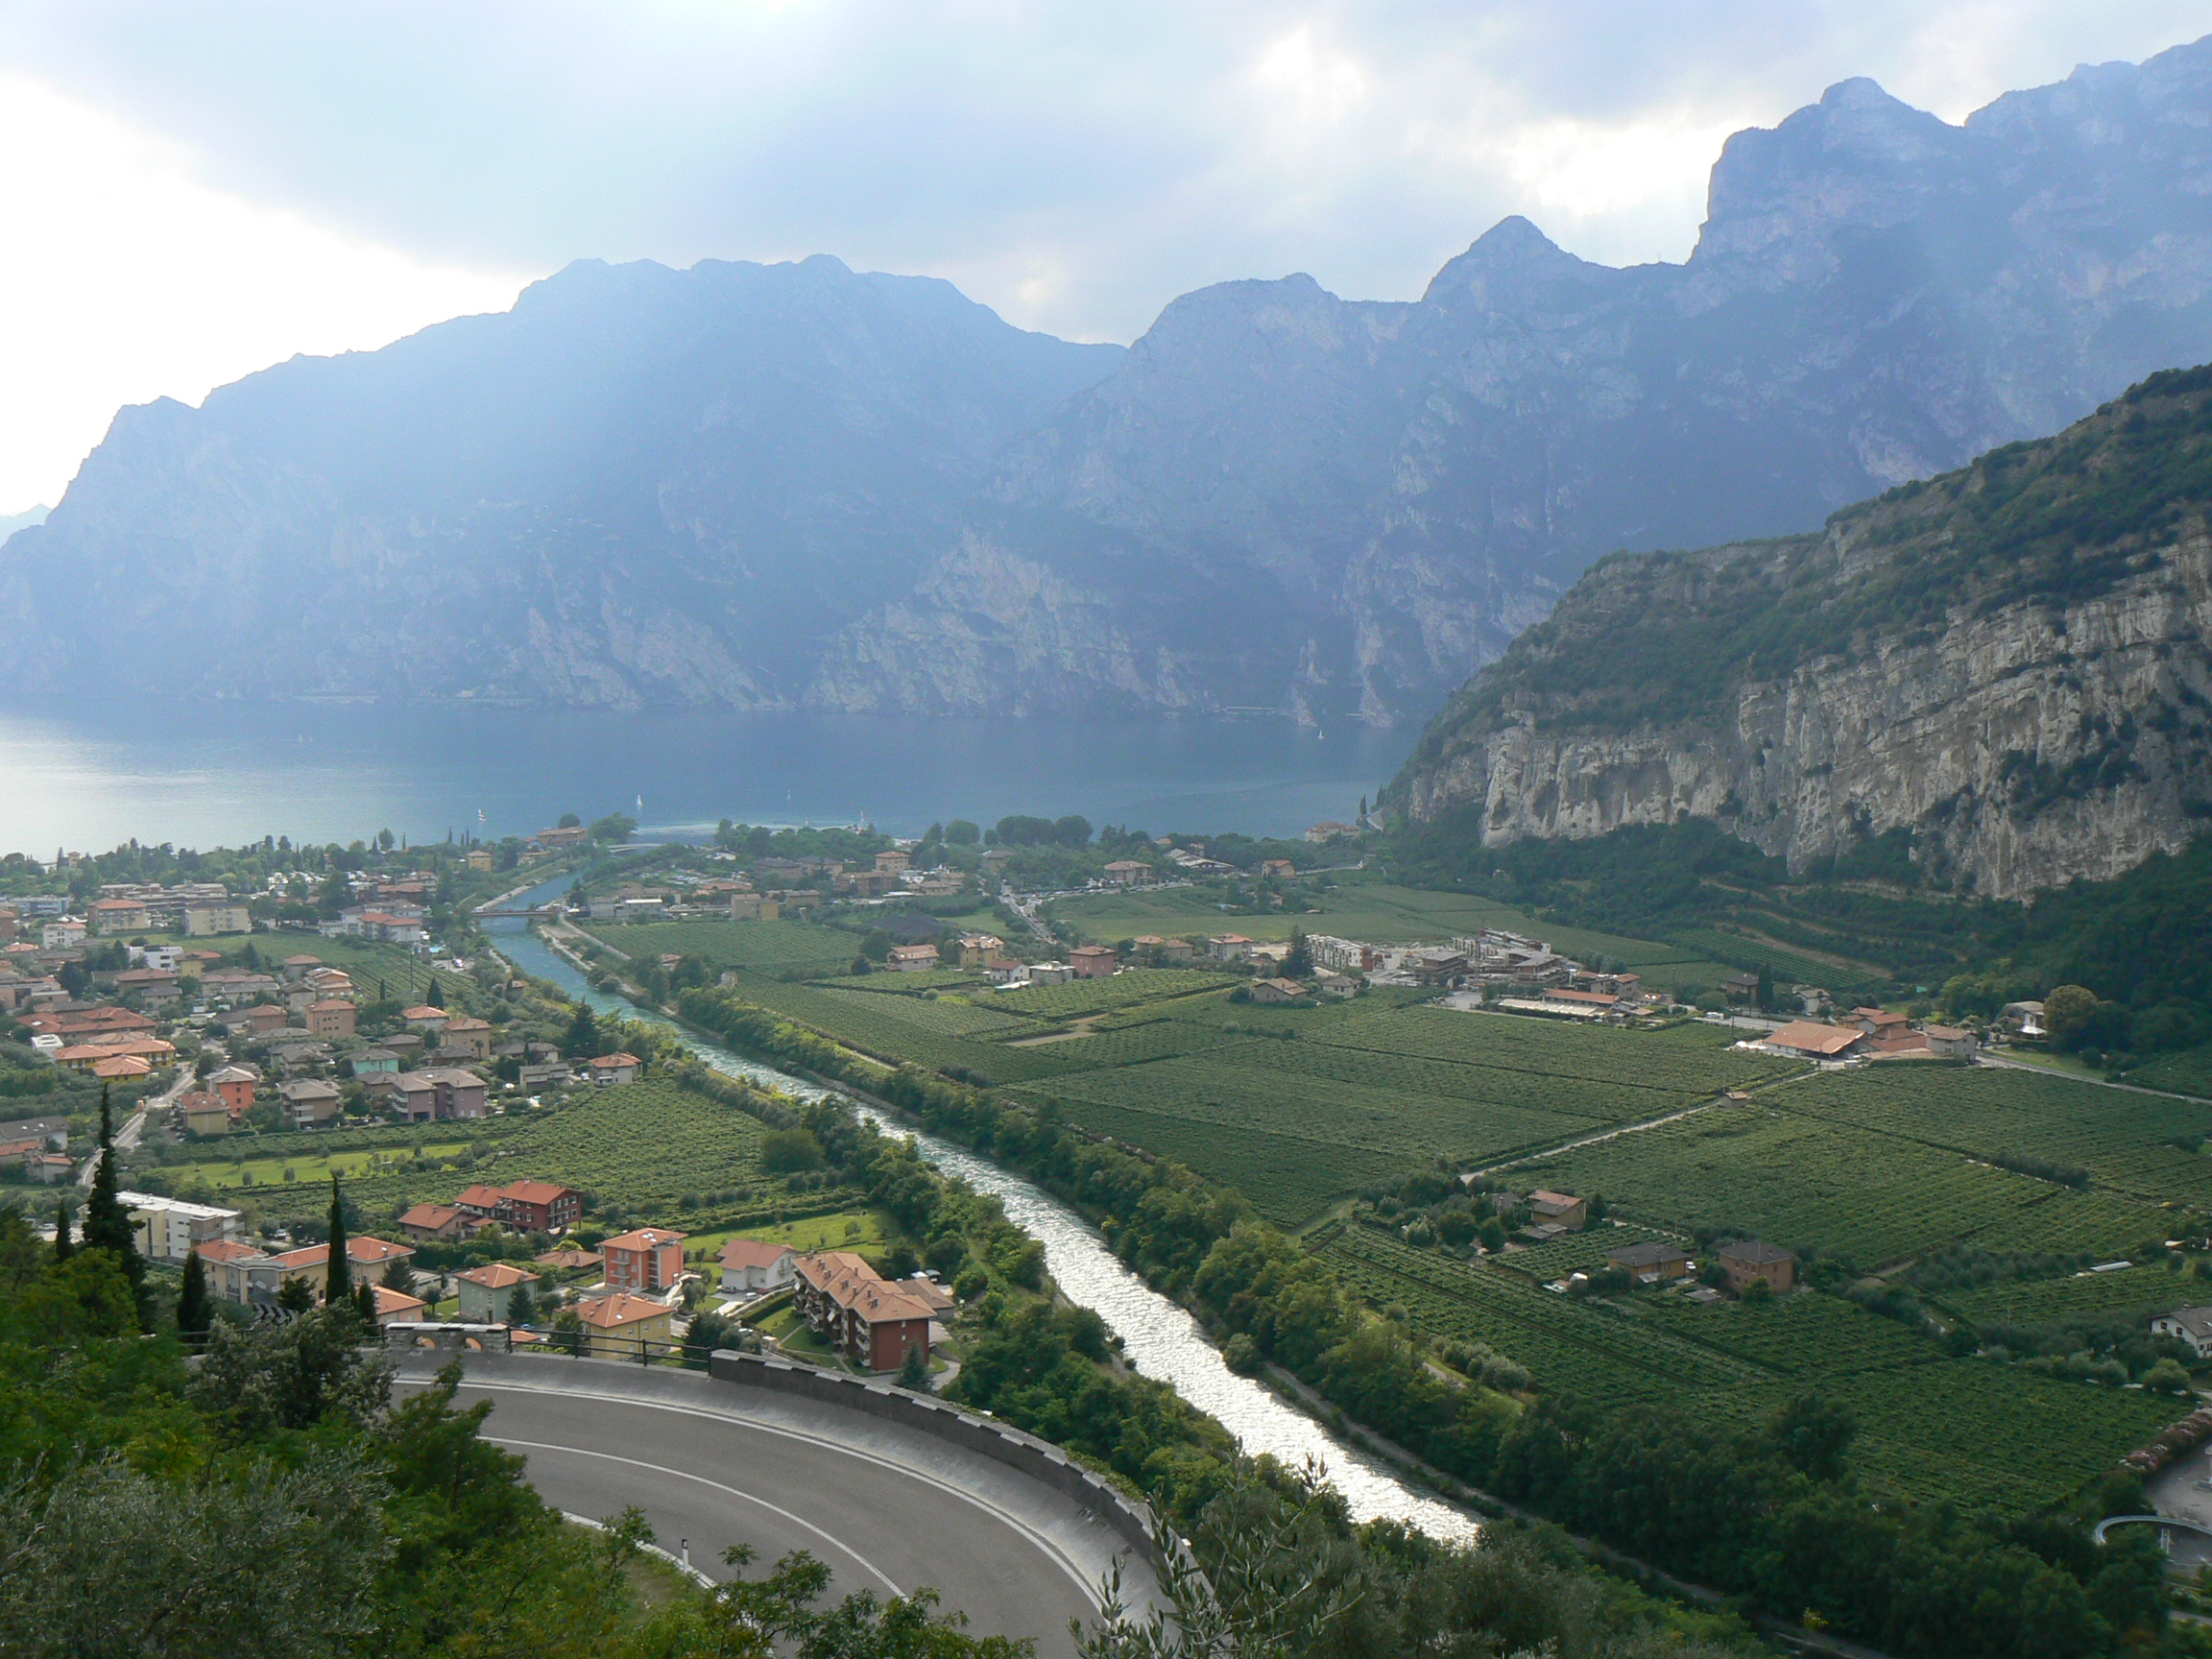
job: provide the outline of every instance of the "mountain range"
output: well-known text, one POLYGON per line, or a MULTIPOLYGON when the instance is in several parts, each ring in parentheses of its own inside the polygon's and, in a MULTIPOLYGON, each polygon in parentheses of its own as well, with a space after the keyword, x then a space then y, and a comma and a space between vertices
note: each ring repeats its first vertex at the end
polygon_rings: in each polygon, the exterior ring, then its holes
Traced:
POLYGON ((1342 301, 1307 276, 1219 284, 1176 300, 1128 350, 1022 333, 936 280, 857 274, 827 256, 785 265, 576 265, 528 289, 510 312, 445 323, 379 351, 285 363, 213 393, 198 410, 168 401, 124 410, 44 524, 17 531, 0 552, 0 672, 22 698, 99 687, 119 657, 158 658, 175 697, 484 698, 631 708, 660 703, 945 713, 1122 713, 1269 708, 1313 722, 1420 720, 1534 621, 1600 556, 1814 531, 1840 506, 2077 420, 2156 369, 2212 358, 2212 39, 2001 98, 1956 127, 1852 80, 1778 125, 1731 137, 1712 173, 1708 217, 1688 261, 1614 270, 1571 256, 1519 217, 1494 227, 1408 302, 1342 301))

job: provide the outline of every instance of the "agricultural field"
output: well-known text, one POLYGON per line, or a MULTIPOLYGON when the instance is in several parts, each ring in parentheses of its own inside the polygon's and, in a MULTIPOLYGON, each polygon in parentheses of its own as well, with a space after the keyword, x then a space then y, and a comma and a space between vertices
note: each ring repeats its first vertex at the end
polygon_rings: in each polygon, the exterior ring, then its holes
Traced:
POLYGON ((2164 1090, 2212 1100, 2212 1046, 2160 1058, 2128 1073, 2128 1082, 2149 1089, 2164 1090))
POLYGON ((2074 1317, 2169 1311, 2179 1307, 2212 1303, 2212 1285, 2153 1265, 2140 1265, 2123 1269, 2051 1279, 2005 1281, 1965 1290, 1940 1292, 1931 1299, 1977 1325, 2005 1324, 2032 1327, 2057 1324, 2074 1317))
MULTIPOLYGON (((1614 1401, 1649 1401, 1751 1424, 1809 1386, 1853 1410, 1861 1426, 1849 1460, 1861 1474, 1921 1500, 2021 1514, 2061 1500, 2172 1420, 2179 1407, 2156 1396, 2050 1379, 1992 1361, 1947 1358, 1933 1340, 1830 1295, 1801 1294, 1762 1306, 1736 1303, 1703 1308, 1673 1296, 1644 1296, 1623 1307, 1579 1303, 1488 1266, 1411 1249, 1368 1229, 1353 1228, 1323 1251, 1324 1259, 1378 1304, 1397 1303, 1422 1334, 1473 1337, 1523 1362, 1539 1391, 1614 1401)), ((1591 1261, 1601 1261, 1609 1229, 1584 1240, 1591 1261)))
POLYGON ((991 994, 991 1007, 1053 1022, 1166 999, 1180 998, 1223 986, 1221 976, 1193 969, 1135 969, 1104 978, 1075 980, 1065 984, 1028 986, 991 994))
POLYGON ((1238 913, 1222 910, 1214 885, 1111 892, 1055 901, 1051 914, 1091 937, 1109 943, 1147 933, 1178 937, 1236 932, 1257 940, 1286 940, 1294 930, 1357 938, 1380 944, 1439 943, 1487 926, 1543 938, 1572 955, 1600 954, 1641 974, 1649 983, 1669 985, 1692 980, 1711 987, 1732 970, 1679 946, 1544 924, 1495 902, 1460 893, 1399 887, 1362 873, 1346 871, 1309 897, 1314 907, 1307 912, 1238 913))
POLYGON ((2092 1186, 2150 1200, 2172 1200, 2198 1207, 2212 1205, 2212 1154, 2200 1148, 2212 1143, 2212 1105, 2076 1082, 2058 1076, 1984 1067, 1887 1066, 1820 1076, 1778 1094, 1774 1103, 1786 1111, 1990 1159, 2004 1155, 2032 1157, 2057 1167, 2085 1170, 2092 1186))
POLYGON ((596 924, 584 930, 598 943, 631 957, 642 959, 672 952, 697 955, 715 969, 735 968, 772 975, 793 972, 810 976, 842 974, 850 967, 859 945, 855 934, 791 918, 766 921, 691 921, 615 925, 596 924))
POLYGON ((2164 1214, 2151 1205, 2101 1192, 2080 1192, 1887 1133, 1793 1112, 1783 1105, 1811 1085, 1795 1084, 1756 1096, 1761 1104, 1712 1109, 1655 1128, 1513 1166, 1513 1181, 1604 1196, 1617 1214, 1660 1224, 1724 1229, 1791 1247, 1809 1246, 1871 1267, 1951 1242, 1967 1241, 1993 1251, 2120 1252, 2168 1225, 2164 1214))

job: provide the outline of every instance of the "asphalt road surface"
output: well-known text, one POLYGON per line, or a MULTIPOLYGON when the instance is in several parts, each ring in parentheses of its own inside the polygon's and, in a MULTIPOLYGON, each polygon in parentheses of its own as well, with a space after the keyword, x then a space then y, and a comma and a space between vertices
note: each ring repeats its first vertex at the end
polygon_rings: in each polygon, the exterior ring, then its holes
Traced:
MULTIPOLYGON (((757 1552, 752 1575, 792 1550, 805 1550, 832 1569, 831 1599, 865 1588, 883 1599, 926 1586, 941 1593, 941 1609, 964 1611, 973 1633, 1035 1637, 1040 1655, 1073 1655, 1070 1621, 1093 1618, 1099 1546, 1070 1499, 993 1464, 966 1471, 947 1453, 924 1452, 939 1468, 912 1468, 906 1449, 859 1413, 760 1405, 736 1397, 757 1392, 710 1384, 649 1401, 511 1383, 504 1374, 464 1385, 460 1404, 493 1401, 485 1437, 528 1458, 528 1478, 547 1503, 577 1516, 600 1520, 634 1505, 646 1513, 660 1545, 718 1580, 733 1575, 720 1557, 727 1545, 746 1543, 757 1552), (729 1411, 711 1407, 717 1386, 736 1403, 729 1411)), ((692 1379, 656 1373, 654 1383, 690 1383, 692 1379)), ((400 1388, 419 1385, 420 1376, 401 1376, 400 1388)))

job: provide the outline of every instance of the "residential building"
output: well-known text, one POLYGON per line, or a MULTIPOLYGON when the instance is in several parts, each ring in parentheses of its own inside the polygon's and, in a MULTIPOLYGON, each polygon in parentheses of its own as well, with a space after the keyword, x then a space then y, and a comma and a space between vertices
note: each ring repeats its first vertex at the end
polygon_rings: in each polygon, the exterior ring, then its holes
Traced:
POLYGON ((1309 956, 1316 968, 1346 974, 1360 975, 1381 964, 1380 953, 1364 943, 1332 935, 1312 934, 1306 939, 1309 956))
POLYGON ((24 1156, 22 1162, 25 1179, 42 1185, 66 1184, 74 1177, 75 1166, 70 1158, 63 1154, 49 1153, 43 1154, 32 1153, 24 1156))
POLYGON ((640 1058, 625 1051, 618 1051, 613 1054, 595 1057, 589 1062, 589 1075, 596 1086, 611 1086, 637 1081, 642 1074, 643 1063, 640 1058))
POLYGON ((1053 985, 1070 983, 1075 976, 1074 970, 1068 963, 1052 962, 1028 964, 1027 982, 1033 985, 1053 985))
POLYGON ((850 1358, 876 1372, 900 1368, 910 1349, 919 1349, 926 1361, 929 1354, 932 1317, 951 1299, 923 1295, 915 1288, 927 1281, 885 1282, 864 1259, 851 1252, 819 1252, 799 1258, 794 1264, 798 1307, 811 1328, 850 1358))
POLYGON ((2000 1024, 2007 1032, 2024 1039, 2036 1040, 2048 1036, 2048 1029, 2044 1022, 2044 1003, 2039 1000, 2022 1000, 2006 1004, 2000 1013, 2000 1024))
POLYGON ((1335 973, 1324 973, 1316 979, 1316 989, 1322 994, 1336 998, 1349 998, 1357 997, 1362 988, 1362 981, 1346 974, 1335 973))
POLYGON ((230 1110, 233 1118, 244 1115, 253 1104, 259 1078, 258 1073, 243 1066, 231 1065, 214 1071, 204 1080, 207 1087, 215 1093, 230 1110))
POLYGON ((314 1002, 305 1010, 306 1029, 317 1038, 349 1038, 357 1033, 357 1009, 351 1001, 337 999, 326 999, 314 1002))
POLYGON ((335 1121, 341 1113, 341 1095, 337 1086, 320 1079, 302 1078, 279 1083, 277 1090, 285 1121, 291 1128, 305 1129, 335 1121))
POLYGON ((984 932, 965 931, 958 935, 958 965, 965 970, 984 969, 998 962, 1004 953, 1004 943, 998 936, 984 932))
POLYGON ((352 1076, 363 1080, 379 1075, 397 1075, 399 1070, 399 1061, 397 1054, 383 1047, 371 1047, 356 1052, 349 1061, 352 1076))
POLYGON ((377 1323, 380 1329, 396 1324, 421 1323, 426 1310, 426 1303, 421 1299, 379 1284, 372 1284, 372 1289, 377 1323))
POLYGON ((604 1241, 600 1247, 606 1269, 606 1282, 611 1287, 642 1292, 663 1292, 673 1286, 684 1266, 683 1243, 686 1234, 647 1227, 604 1241))
POLYGON ((1534 1222, 1557 1225, 1569 1231, 1579 1231, 1588 1224, 1588 1202, 1575 1195, 1539 1190, 1528 1194, 1527 1203, 1534 1222))
POLYGON ((1774 1052, 1791 1057, 1825 1061, 1841 1059, 1860 1051, 1865 1044, 1866 1035, 1862 1029, 1823 1024, 1800 1020, 1788 1023, 1768 1034, 1762 1046, 1774 1052))
POLYGON ((165 1006, 180 998, 180 975, 173 969, 136 968, 115 974, 115 988, 117 996, 132 998, 143 1007, 154 1008, 165 1006))
POLYGON ((465 1048, 480 1060, 491 1060, 491 1021, 472 1018, 465 1013, 458 1013, 445 1022, 445 1047, 449 1048, 465 1048))
POLYGON ((1154 868, 1145 862, 1132 859, 1118 859, 1108 862, 1105 868, 1106 880, 1115 884, 1125 886, 1149 884, 1154 878, 1154 868))
POLYGON ((517 1288, 540 1285, 541 1277, 505 1262, 495 1262, 455 1274, 462 1321, 503 1324, 508 1322, 511 1304, 517 1288))
POLYGON ((518 1069, 517 1081, 524 1090, 533 1090, 561 1085, 572 1078, 572 1069, 565 1063, 552 1062, 523 1065, 518 1069))
POLYGON ((499 1194, 494 1214, 502 1223, 519 1231, 555 1233, 565 1230, 581 1219, 583 1194, 560 1184, 526 1178, 510 1183, 499 1194))
POLYGON ((788 1245, 740 1238, 726 1242, 719 1254, 722 1288, 726 1291, 757 1294, 770 1294, 791 1285, 795 1281, 797 1253, 788 1245))
POLYGON ((1248 989, 1250 1001, 1261 1004, 1278 1004, 1307 998, 1309 993, 1306 987, 1298 981, 1281 977, 1254 978, 1248 989))
POLYGON ((136 899, 96 899, 87 907, 86 925, 88 933, 95 936, 111 936, 148 930, 152 925, 149 906, 136 899))
POLYGON ((2200 1358, 2212 1358, 2212 1307, 2196 1307, 2183 1309, 2152 1318, 2150 1328, 2153 1334, 2169 1336, 2178 1341, 2200 1358))
POLYGON ((1674 1246, 1656 1241, 1647 1241, 1606 1251, 1608 1264, 1626 1270, 1639 1284, 1686 1277, 1693 1261, 1688 1253, 1674 1246))
POLYGON ((220 1239, 235 1239, 243 1234, 243 1217, 239 1211, 188 1203, 165 1196, 119 1190, 117 1200, 132 1214, 139 1253, 148 1260, 181 1263, 195 1247, 220 1239))
POLYGON ((995 987, 1018 987, 1030 983, 1030 968, 1028 964, 1002 958, 988 965, 984 970, 986 977, 995 987))
POLYGON ((1756 1280, 1764 1280, 1777 1293, 1789 1291, 1794 1284, 1795 1258, 1791 1252, 1758 1240, 1743 1240, 1719 1246, 1715 1252, 1715 1258, 1727 1274, 1732 1287, 1741 1292, 1756 1280))
POLYGON ((63 1117, 42 1117, 0 1123, 0 1142, 36 1142, 47 1149, 55 1151, 67 1151, 70 1138, 68 1119, 63 1117))
POLYGON ((781 918, 781 906, 779 902, 757 892, 734 892, 730 895, 729 903, 732 920, 776 920, 781 918))
POLYGON ((1131 942, 1141 957, 1157 960, 1167 965, 1188 964, 1192 954, 1192 946, 1187 939, 1151 935, 1140 935, 1131 942))
POLYGON ((436 1120, 438 1091, 434 1081, 423 1071, 377 1073, 367 1080, 366 1087, 382 1094, 387 1115, 404 1121, 422 1122, 436 1120))
POLYGON ((134 1056, 115 1056, 96 1062, 89 1068, 91 1074, 105 1082, 119 1083, 133 1081, 149 1077, 154 1069, 148 1061, 134 1056))
POLYGON ((40 944, 46 950, 60 950, 84 944, 87 936, 86 923, 83 919, 65 918, 44 923, 40 928, 40 944))
POLYGON ((1214 961, 1225 963, 1242 959, 1252 948, 1254 941, 1241 935, 1228 933, 1211 938, 1208 942, 1208 952, 1214 961))
POLYGON ((1887 1037, 1909 1029, 1909 1021, 1905 1015, 1871 1007, 1860 1007, 1853 1010, 1847 1022, 1867 1035, 1879 1038, 1887 1037))
POLYGON ((879 873, 902 874, 912 866, 911 854, 903 850, 892 849, 876 854, 874 859, 874 869, 879 873))
POLYGON ((1118 960, 1115 950, 1102 946, 1082 946, 1070 951, 1069 962, 1077 978, 1094 978, 1110 976, 1118 970, 1118 960))
POLYGON ((531 838, 536 846, 545 849, 554 849, 583 845, 589 840, 589 830, 572 826, 543 830, 531 838))
POLYGON ((484 1079, 466 1070, 441 1067, 427 1069, 412 1074, 402 1073, 401 1078, 412 1076, 429 1083, 434 1089, 434 1118, 438 1119, 473 1119, 485 1118, 490 1114, 488 1087, 484 1079))
POLYGON ((209 1091, 201 1090, 187 1093, 179 1099, 177 1106, 187 1133, 200 1136, 224 1135, 229 1132, 232 1120, 229 1109, 220 1096, 209 1091))
POLYGON ((211 1296, 241 1306, 253 1304, 257 1299, 272 1304, 285 1275, 278 1258, 243 1239, 219 1238, 196 1246, 211 1296))
POLYGON ((421 1203, 414 1206, 401 1215, 397 1224, 403 1236, 413 1241, 448 1242, 459 1241, 474 1230, 470 1215, 454 1206, 421 1203))
POLYGON ((210 937, 222 935, 251 933, 252 925, 250 910, 244 902, 190 902, 182 908, 182 932, 187 937, 210 937))
POLYGON ((408 1025, 435 1036, 442 1035, 450 1017, 445 1008, 425 1004, 405 1009, 402 1017, 408 1025))
POLYGON ((1326 821, 1310 828, 1303 836, 1309 843, 1323 844, 1339 838, 1356 837, 1360 833, 1358 826, 1333 821, 1326 821))
POLYGON ((1286 858, 1266 858, 1260 861, 1259 874, 1262 879, 1293 879, 1297 873, 1294 862, 1286 858))
MULTIPOLYGON (((385 1274, 394 1261, 411 1262, 416 1254, 413 1248, 367 1236, 349 1238, 347 1253, 353 1283, 375 1282, 385 1274)), ((325 1286, 329 1248, 326 1242, 283 1252, 275 1258, 285 1278, 300 1278, 321 1297, 325 1286)))
POLYGON ((1976 1038, 1970 1031, 1932 1024, 1923 1027, 1922 1032, 1932 1052, 1939 1058, 1954 1059, 1972 1059, 1977 1049, 1976 1038))
POLYGON ((892 947, 886 965, 892 972, 924 972, 936 970, 939 966, 940 954, 935 945, 925 943, 892 947))
POLYGON ((482 1184, 474 1184, 465 1189, 454 1200, 456 1206, 481 1222, 489 1223, 496 1219, 503 1194, 500 1190, 482 1184))
POLYGON ((586 1348, 591 1356, 636 1358, 641 1353, 650 1354, 657 1345, 673 1344, 672 1309, 658 1301, 633 1294, 619 1292, 584 1301, 577 1311, 587 1333, 586 1348))

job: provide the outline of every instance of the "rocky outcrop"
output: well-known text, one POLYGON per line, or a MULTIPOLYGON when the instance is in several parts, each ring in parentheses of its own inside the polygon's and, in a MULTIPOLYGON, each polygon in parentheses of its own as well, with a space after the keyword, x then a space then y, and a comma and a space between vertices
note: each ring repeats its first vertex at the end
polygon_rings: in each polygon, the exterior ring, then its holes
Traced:
POLYGON ((1676 556, 1608 560, 1453 706, 1385 799, 1418 822, 1459 812, 1467 833, 1489 845, 1706 818, 1803 873, 1885 836, 1903 836, 1924 880, 2007 899, 2081 878, 2109 878, 2212 828, 2212 375, 2199 371, 2187 398, 2137 397, 2023 457, 1953 476, 1921 494, 1838 517, 1826 535, 1676 556), (1802 661, 1770 669, 1763 661, 1797 636, 1814 641, 1802 661), (2031 481, 2015 500, 1991 504, 1996 480, 2027 471, 2031 481), (1636 674, 1655 655, 1681 665, 1662 684, 1636 674), (2001 527, 1977 551, 1961 552, 1978 522, 2001 527), (2144 480, 2179 484, 2180 499, 2137 489, 2144 480), (2132 420, 2148 437, 2130 452, 2123 443, 2132 420))

